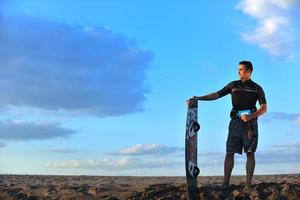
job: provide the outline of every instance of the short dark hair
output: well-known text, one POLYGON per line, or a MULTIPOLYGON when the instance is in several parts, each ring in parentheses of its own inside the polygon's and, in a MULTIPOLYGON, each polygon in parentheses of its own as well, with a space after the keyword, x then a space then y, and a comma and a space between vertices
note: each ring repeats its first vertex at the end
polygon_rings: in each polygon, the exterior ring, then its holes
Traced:
POLYGON ((251 62, 249 61, 241 61, 240 60, 239 65, 244 65, 246 69, 246 70, 250 70, 252 74, 253 68, 253 66, 251 62))

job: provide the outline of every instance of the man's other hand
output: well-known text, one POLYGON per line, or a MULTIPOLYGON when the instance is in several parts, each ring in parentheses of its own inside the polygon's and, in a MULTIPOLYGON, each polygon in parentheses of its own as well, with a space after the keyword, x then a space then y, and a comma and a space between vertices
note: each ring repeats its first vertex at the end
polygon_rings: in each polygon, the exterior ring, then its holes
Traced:
POLYGON ((241 117, 241 119, 245 122, 247 122, 251 120, 251 117, 249 115, 243 114, 241 117))

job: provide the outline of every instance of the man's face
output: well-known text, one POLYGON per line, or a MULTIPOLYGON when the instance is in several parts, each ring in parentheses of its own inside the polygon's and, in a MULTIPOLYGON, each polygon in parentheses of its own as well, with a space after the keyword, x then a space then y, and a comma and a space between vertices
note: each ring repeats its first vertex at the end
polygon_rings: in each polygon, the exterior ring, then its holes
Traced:
POLYGON ((240 65, 238 66, 238 70, 239 78, 242 79, 249 79, 251 74, 249 69, 248 71, 247 71, 244 65, 240 65))

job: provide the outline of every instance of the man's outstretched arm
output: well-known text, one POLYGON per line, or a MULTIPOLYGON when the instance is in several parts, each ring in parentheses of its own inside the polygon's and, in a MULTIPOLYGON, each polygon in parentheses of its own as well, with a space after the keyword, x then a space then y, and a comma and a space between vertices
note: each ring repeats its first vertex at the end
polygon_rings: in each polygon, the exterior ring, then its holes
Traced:
POLYGON ((189 101, 193 101, 200 100, 206 101, 215 100, 224 96, 230 93, 231 93, 231 92, 233 85, 234 82, 230 82, 230 83, 225 86, 225 87, 218 91, 213 93, 207 94, 209 95, 199 96, 193 96, 193 97, 189 99, 189 101))
POLYGON ((204 100, 205 101, 214 100, 218 99, 219 96, 217 92, 209 94, 208 95, 200 96, 195 96, 191 99, 194 100, 204 100))

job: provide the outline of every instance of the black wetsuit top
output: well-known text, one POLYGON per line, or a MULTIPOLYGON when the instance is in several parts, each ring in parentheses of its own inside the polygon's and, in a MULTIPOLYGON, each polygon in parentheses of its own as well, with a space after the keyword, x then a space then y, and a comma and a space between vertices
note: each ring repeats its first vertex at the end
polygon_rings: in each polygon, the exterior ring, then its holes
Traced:
POLYGON ((231 95, 233 110, 237 111, 242 110, 256 110, 256 103, 258 99, 260 105, 262 104, 266 104, 266 100, 264 92, 261 86, 260 86, 256 83, 250 79, 251 80, 241 81, 242 80, 233 81, 228 84, 223 88, 217 92, 220 98, 230 93, 231 95))

